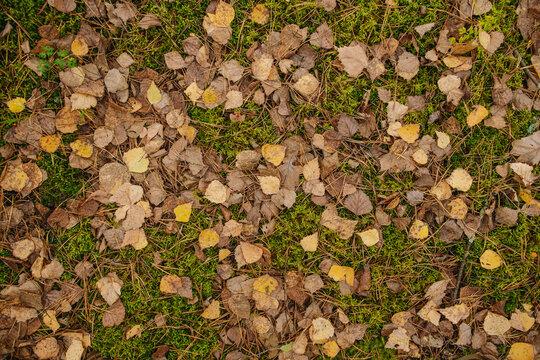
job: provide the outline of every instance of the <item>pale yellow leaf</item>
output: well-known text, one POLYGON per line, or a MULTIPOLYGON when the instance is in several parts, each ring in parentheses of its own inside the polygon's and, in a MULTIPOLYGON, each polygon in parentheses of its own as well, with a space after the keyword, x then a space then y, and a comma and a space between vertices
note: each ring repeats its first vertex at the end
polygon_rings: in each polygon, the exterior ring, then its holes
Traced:
POLYGON ((507 360, 534 360, 534 348, 532 344, 520 342, 517 342, 512 345, 508 354, 507 360))
POLYGON ((502 265, 502 259, 499 254, 492 250, 487 249, 481 256, 480 259, 480 263, 483 268, 490 270, 496 269, 502 265))
POLYGON ((53 134, 55 135, 49 135, 41 137, 39 141, 40 145, 40 146, 43 150, 47 152, 52 153, 56 152, 61 143, 61 135, 57 134, 53 134))
POLYGON ((359 234, 362 241, 365 245, 369 247, 374 245, 378 243, 380 241, 379 232, 378 230, 373 228, 374 229, 369 229, 364 231, 359 234))
POLYGON ((149 164, 149 160, 146 151, 142 148, 134 148, 124 153, 123 159, 127 166, 130 172, 139 173, 143 173, 147 171, 149 164))
POLYGON ((305 252, 306 251, 313 252, 317 250, 319 237, 318 233, 314 233, 303 238, 300 242, 301 245, 305 252))
POLYGON ((277 289, 278 284, 277 280, 272 277, 268 275, 264 275, 262 276, 257 278, 253 283, 253 289, 254 291, 258 291, 264 294, 268 295, 272 293, 273 291, 277 289))
POLYGON ((154 81, 152 81, 152 82, 148 89, 146 94, 147 96, 148 101, 153 105, 158 103, 161 102, 162 98, 162 94, 158 87, 156 85, 154 81))
POLYGON ((332 340, 327 342, 323 345, 323 353, 328 356, 328 357, 333 358, 337 356, 340 350, 340 349, 336 341, 332 340))
POLYGON ((207 14, 210 20, 214 26, 219 27, 229 27, 235 16, 235 12, 233 7, 229 4, 225 2, 220 1, 217 6, 214 14, 207 14))
POLYGON ((88 46, 85 40, 82 36, 78 35, 76 35, 71 45, 71 49, 72 53, 76 56, 83 56, 87 54, 89 50, 88 46))
POLYGON ((25 108, 26 101, 24 98, 18 97, 7 102, 7 105, 10 111, 14 113, 18 113, 22 112, 25 108))
POLYGON ((215 246, 219 241, 219 236, 217 232, 215 230, 211 229, 206 229, 202 231, 201 232, 198 239, 201 249, 204 249, 215 246))
POLYGON ((455 189, 464 192, 468 191, 471 187, 473 182, 472 178, 466 170, 461 168, 456 168, 452 173, 446 180, 446 183, 455 189))
POLYGON ((484 320, 483 328, 487 335, 494 336, 501 336, 505 334, 510 328, 510 321, 505 317, 501 315, 488 311, 488 312, 484 320))
POLYGON ((262 191, 264 194, 269 195, 277 194, 279 193, 280 181, 278 177, 272 176, 258 176, 258 179, 260 183, 262 191))
POLYGON ((468 207, 464 201, 460 198, 455 198, 448 203, 448 207, 447 208, 449 215, 450 218, 454 219, 463 220, 465 217, 468 211, 468 207))
POLYGON ((90 141, 78 139, 80 140, 76 140, 70 144, 70 146, 74 153, 79 156, 85 158, 90 158, 93 152, 93 145, 89 142, 90 141))
POLYGON ((195 102, 200 99, 204 91, 198 87, 197 83, 194 81, 185 89, 185 93, 192 102, 195 102))
POLYGON ((231 251, 227 249, 220 249, 218 255, 218 261, 220 262, 227 258, 231 253, 231 251))
POLYGON ((450 136, 444 132, 436 131, 437 139, 437 146, 442 149, 445 149, 450 143, 450 136))
POLYGON ((192 210, 192 203, 184 203, 186 204, 182 204, 175 207, 174 212, 176 219, 176 221, 183 222, 187 222, 189 221, 192 210))

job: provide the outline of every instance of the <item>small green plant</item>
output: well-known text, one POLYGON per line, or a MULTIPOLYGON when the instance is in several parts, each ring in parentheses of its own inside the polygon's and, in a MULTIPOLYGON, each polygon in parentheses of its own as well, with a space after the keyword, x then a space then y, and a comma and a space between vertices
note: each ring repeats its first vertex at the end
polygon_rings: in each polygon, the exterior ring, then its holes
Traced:
POLYGON ((78 65, 78 60, 69 56, 69 50, 61 50, 55 51, 54 47, 47 46, 43 46, 42 51, 38 53, 39 61, 38 70, 42 72, 45 76, 51 68, 51 67, 55 65, 61 70, 74 67, 78 65))

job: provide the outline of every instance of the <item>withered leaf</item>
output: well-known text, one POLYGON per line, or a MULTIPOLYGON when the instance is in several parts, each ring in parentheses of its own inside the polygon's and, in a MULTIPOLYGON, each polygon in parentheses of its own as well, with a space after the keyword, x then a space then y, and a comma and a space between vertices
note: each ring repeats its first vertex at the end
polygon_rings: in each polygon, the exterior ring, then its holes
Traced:
POLYGON ((102 322, 104 327, 111 327, 120 325, 123 321, 125 317, 125 308, 121 300, 117 300, 105 311, 103 315, 102 322))
POLYGON ((328 206, 323 212, 321 216, 320 224, 332 230, 337 232, 342 239, 349 239, 353 235, 354 229, 358 221, 354 220, 351 220, 339 217, 336 208, 333 206, 328 206))

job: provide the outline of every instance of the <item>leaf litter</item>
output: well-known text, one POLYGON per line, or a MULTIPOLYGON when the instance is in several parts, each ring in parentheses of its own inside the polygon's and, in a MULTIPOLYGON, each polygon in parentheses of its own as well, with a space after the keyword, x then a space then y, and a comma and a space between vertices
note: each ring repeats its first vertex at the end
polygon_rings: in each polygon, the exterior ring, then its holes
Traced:
MULTIPOLYGON (((414 27, 420 37, 433 35, 436 45, 422 57, 404 44, 409 40, 389 38, 370 45, 355 41, 336 48, 333 30, 325 21, 312 32, 293 23, 271 33, 260 43, 256 41, 247 53, 248 63, 224 56, 240 17, 232 3, 212 1, 201 23, 206 36, 188 35, 182 42, 182 48, 165 53, 162 63, 171 72, 163 75, 153 70, 129 71, 138 62, 125 52, 109 63, 100 53, 105 52, 107 39, 89 26, 62 45, 57 32, 46 32, 57 44, 70 50, 80 64, 59 74, 64 105, 57 113, 18 96, 5 104, 11 113, 26 115, 4 134, 7 159, 0 178, 3 192, 27 199, 47 178, 47 172, 35 164, 41 152, 54 153, 64 148, 62 134, 74 134, 77 138, 69 143, 69 165, 86 172, 94 179, 84 195, 54 209, 47 209, 32 197, 32 210, 17 203, 6 208, 12 215, 0 224, 7 232, 13 257, 30 271, 21 273, 18 285, 5 286, 1 292, 4 329, 22 326, 27 330, 14 333, 2 330, 2 355, 24 350, 40 359, 55 358, 80 359, 91 344, 90 329, 72 329, 68 318, 59 319, 83 299, 83 283, 63 280, 65 268, 45 247, 44 239, 24 225, 23 216, 40 212, 50 227, 68 229, 90 217, 100 252, 128 247, 140 252, 149 245, 147 235, 154 225, 168 233, 182 235, 182 227, 200 213, 213 217, 217 208, 225 215, 211 227, 200 230, 194 252, 204 262, 206 249, 219 248, 215 299, 198 299, 196 279, 164 272, 157 286, 164 297, 180 297, 190 304, 200 304, 200 317, 209 322, 227 318, 219 333, 222 344, 236 347, 226 358, 247 358, 240 352, 254 342, 260 344, 272 359, 311 359, 323 354, 332 359, 363 340, 370 326, 351 321, 340 304, 322 300, 321 291, 336 287, 343 296, 372 297, 371 267, 367 262, 361 269, 323 255, 316 272, 279 272, 272 268, 272 259, 283 255, 271 252, 259 235, 271 232, 281 211, 292 208, 302 193, 323 210, 319 220, 320 230, 298 240, 303 251, 321 255, 328 245, 321 229, 352 243, 358 238, 365 247, 385 247, 381 229, 392 224, 422 245, 438 234, 442 242, 479 237, 500 225, 515 226, 518 216, 540 216, 540 202, 530 194, 539 180, 540 130, 514 140, 506 167, 496 170, 505 179, 511 169, 524 206, 516 209, 493 203, 480 212, 472 205, 471 190, 482 184, 476 175, 464 168, 444 169, 441 165, 463 132, 456 119, 435 124, 434 139, 424 125, 409 121, 408 114, 424 108, 434 95, 399 99, 382 87, 377 95, 385 105, 386 116, 375 116, 367 103, 357 114, 334 114, 337 119, 319 131, 321 119, 304 119, 302 137, 291 133, 302 124, 291 114, 291 102, 315 105, 323 100, 326 82, 313 68, 319 56, 335 55, 334 66, 350 79, 366 77, 373 82, 389 71, 408 83, 430 62, 443 69, 435 87, 444 95, 439 107, 450 113, 465 101, 471 109, 463 120, 473 132, 484 126, 505 129, 508 104, 520 110, 540 106, 532 91, 510 90, 505 81, 497 79, 491 106, 470 103, 469 79, 478 45, 491 56, 505 46, 502 32, 481 30, 470 44, 451 43, 447 36, 456 30, 450 21, 435 35, 435 22, 414 27), (250 98, 267 110, 279 140, 239 151, 232 165, 198 141, 198 131, 188 109, 196 107, 206 110, 222 106, 231 121, 243 121, 244 105, 250 98), (381 144, 368 149, 382 177, 406 172, 415 176, 414 191, 376 197, 359 173, 349 174, 339 170, 349 157, 345 152, 360 138, 381 144), (53 332, 44 337, 33 336, 41 322, 53 332), (240 204, 242 217, 231 219, 231 206, 240 204), (407 217, 402 195, 416 210, 407 217), (176 87, 166 85, 172 73, 180 79, 176 87), (374 217, 377 225, 364 228, 365 218, 374 217)), ((533 359, 538 338, 531 330, 538 321, 538 308, 524 303, 509 316, 502 309, 471 301, 466 292, 477 291, 467 285, 451 300, 449 291, 456 286, 456 274, 445 273, 445 279, 432 284, 409 310, 396 313, 380 332, 387 348, 417 359, 446 346, 469 348, 488 358, 501 357, 497 344, 511 343, 508 359, 533 359)), ((93 263, 84 260, 74 268, 80 281, 95 278, 92 286, 102 295, 92 306, 103 306, 102 324, 106 327, 122 326, 130 308, 122 300, 122 286, 131 279, 120 279, 115 271, 97 276, 93 263)), ((163 26, 159 18, 150 14, 140 14, 133 3, 102 4, 85 0, 88 13, 105 19, 112 28, 132 23, 143 29, 163 26)), ((518 27, 525 39, 539 38, 532 25, 539 18, 533 3, 522 0, 518 7, 518 27)), ((470 18, 492 12, 492 2, 461 0, 455 15, 470 18)), ((504 265, 504 249, 486 249, 473 265, 492 272, 504 265)), ((260 3, 249 12, 248 19, 258 25, 267 24, 273 12, 260 3)), ((48 0, 48 5, 68 14, 77 6, 70 0, 48 0)), ((135 325, 126 330, 125 339, 140 337, 146 326, 135 325)), ((316 4, 330 13, 338 4, 325 0, 316 4)), ((387 281, 388 288, 398 293, 402 288, 399 281, 387 281)), ((41 76, 33 61, 25 64, 41 76)))

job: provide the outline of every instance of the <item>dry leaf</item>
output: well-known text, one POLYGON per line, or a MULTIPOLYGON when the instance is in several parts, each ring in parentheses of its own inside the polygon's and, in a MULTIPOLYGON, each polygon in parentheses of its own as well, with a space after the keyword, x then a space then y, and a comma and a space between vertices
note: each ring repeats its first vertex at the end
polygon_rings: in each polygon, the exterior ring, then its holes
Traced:
POLYGON ((332 337, 334 336, 334 328, 330 321, 321 317, 317 317, 319 318, 314 319, 309 330, 309 334, 312 341, 316 344, 322 344, 328 341, 332 337))
POLYGON ((206 319, 218 319, 220 316, 220 304, 218 300, 213 300, 209 305, 203 312, 200 316, 206 319))
POLYGON ((484 120, 489 114, 489 112, 485 107, 481 105, 477 105, 473 111, 468 114, 467 119, 467 123, 469 127, 472 127, 478 124, 484 120))
POLYGON ((142 148, 134 148, 124 153, 123 159, 127 166, 130 172, 139 173, 143 173, 148 170, 149 160, 146 151, 142 148))
POLYGON ((223 2, 225 1, 220 1, 217 5, 215 12, 215 14, 207 14, 210 20, 214 26, 219 27, 229 27, 231 23, 234 19, 235 13, 234 8, 230 4, 223 2))
POLYGON ((89 141, 80 139, 70 143, 70 146, 73 151, 73 153, 80 157, 87 158, 91 157, 91 156, 93 152, 93 147, 92 145, 89 141))
POLYGON ((250 16, 250 20, 254 21, 256 23, 263 25, 268 21, 269 15, 269 10, 262 4, 258 4, 253 8, 251 13, 250 16))
POLYGON ((448 205, 447 210, 448 208, 449 217, 453 219, 463 220, 467 214, 468 210, 468 207, 464 201, 460 198, 456 198, 449 202, 448 205))
POLYGON ((510 321, 505 317, 501 315, 488 311, 488 312, 484 320, 483 328, 487 335, 494 336, 503 336, 510 328, 510 321))
POLYGON ((34 350, 34 354, 40 359, 53 359, 57 357, 60 350, 60 346, 55 338, 51 336, 52 337, 47 337, 41 340, 35 345, 34 350))
POLYGON ((452 173, 446 180, 446 183, 455 189, 464 192, 468 191, 471 187, 473 182, 472 178, 466 170, 461 168, 456 168, 452 173))
POLYGON ((198 239, 201 249, 204 249, 215 246, 219 241, 219 236, 218 234, 215 230, 211 229, 206 229, 202 231, 201 232, 198 239))
MULTIPOLYGON (((125 317, 125 308, 122 302, 118 300, 105 311, 103 315, 102 322, 104 327, 111 327, 120 325, 123 321, 125 317)), ((73 353, 77 350, 82 350, 84 349, 74 348, 72 350, 71 345, 68 351, 69 352, 71 348, 73 353)), ((66 359, 68 359, 67 353, 66 354, 66 359)), ((82 351, 81 354, 82 356, 82 351)))
POLYGON ((405 141, 410 144, 414 143, 419 137, 420 127, 420 125, 416 124, 411 124, 400 127, 397 131, 398 135, 405 141))
POLYGON ((19 113, 21 112, 25 109, 26 101, 24 98, 18 97, 7 102, 7 105, 10 111, 14 113, 19 113))
POLYGON ((414 239, 418 239, 421 240, 427 238, 429 235, 429 229, 428 224, 422 221, 417 219, 418 220, 415 220, 411 227, 409 231, 409 236, 414 239))
POLYGON ((332 340, 327 342, 323 345, 323 353, 327 356, 331 358, 333 358, 337 356, 340 350, 340 348, 336 342, 337 341, 332 340))
POLYGON ((274 144, 266 144, 262 146, 262 155, 264 159, 271 163, 276 167, 280 165, 285 157, 286 147, 282 145, 274 144))
POLYGON ((507 360, 534 360, 534 348, 532 344, 520 342, 517 342, 512 345, 508 354, 507 360))
POLYGON ((219 204, 223 204, 229 198, 230 190, 218 180, 213 180, 208 186, 205 193, 205 198, 214 203, 219 204))
POLYGON ((354 220, 351 220, 339 217, 335 208, 336 207, 327 207, 323 212, 321 216, 320 224, 338 233, 342 239, 349 239, 353 235, 354 229, 358 221, 354 220))
POLYGON ((369 230, 362 231, 359 235, 362 241, 365 245, 369 247, 374 245, 378 243, 380 240, 379 231, 376 229, 367 229, 369 230))
POLYGON ((301 245, 305 252, 306 251, 313 252, 317 250, 319 237, 318 233, 314 233, 303 238, 300 242, 301 245))
POLYGON ((368 64, 368 59, 365 52, 364 48, 358 45, 343 47, 338 48, 338 57, 348 75, 355 78, 358 77, 367 66, 368 64))
POLYGON ((40 145, 40 146, 43 150, 47 152, 52 153, 56 152, 59 147, 61 143, 61 135, 57 134, 53 134, 55 135, 50 135, 41 137, 39 141, 40 145))
POLYGON ((189 299, 193 299, 192 288, 192 284, 191 280, 187 277, 179 277, 176 275, 166 275, 161 278, 160 285, 160 291, 167 294, 173 294, 181 296, 189 299))
POLYGON ((470 309, 467 305, 462 303, 463 304, 459 304, 443 309, 437 310, 451 322, 456 325, 470 316, 470 309))
POLYGON ((520 310, 516 310, 511 316, 510 323, 513 328, 519 331, 527 332, 528 331, 534 326, 535 322, 535 318, 531 316, 526 312, 520 310))
POLYGON ((109 305, 113 305, 119 298, 121 294, 121 288, 123 284, 123 281, 119 279, 115 272, 111 272, 104 277, 97 281, 96 286, 100 293, 104 299, 109 305))
POLYGON ((540 131, 536 131, 531 135, 520 139, 513 142, 513 147, 511 153, 513 155, 519 156, 517 160, 523 162, 534 165, 540 164, 540 131))
POLYGON ((398 327, 389 335, 387 343, 385 344, 385 348, 392 349, 397 349, 401 350, 405 352, 409 352, 410 350, 409 343, 411 338, 407 335, 407 331, 402 327, 398 327))
POLYGON ((186 203, 184 204, 178 205, 174 210, 175 218, 176 216, 176 221, 183 222, 187 222, 189 221, 192 210, 192 203, 186 203))
POLYGON ((24 170, 22 165, 16 166, 16 167, 9 164, 4 168, 0 181, 0 185, 4 190, 9 191, 14 191, 18 192, 22 191, 25 187, 29 180, 28 176, 24 170))
POLYGON ((272 176, 258 176, 258 179, 261 186, 262 192, 267 195, 279 194, 280 181, 278 177, 272 176))
POLYGON ((354 282, 354 269, 346 266, 332 265, 328 274, 329 277, 336 281, 345 281, 348 285, 353 286, 354 282))
POLYGON ((83 36, 77 35, 71 44, 71 50, 74 55, 79 57, 84 56, 88 54, 89 48, 83 36))
POLYGON ((496 269, 502 265, 502 258, 494 251, 489 249, 485 251, 484 252, 480 258, 480 263, 483 268, 490 270, 496 269))

